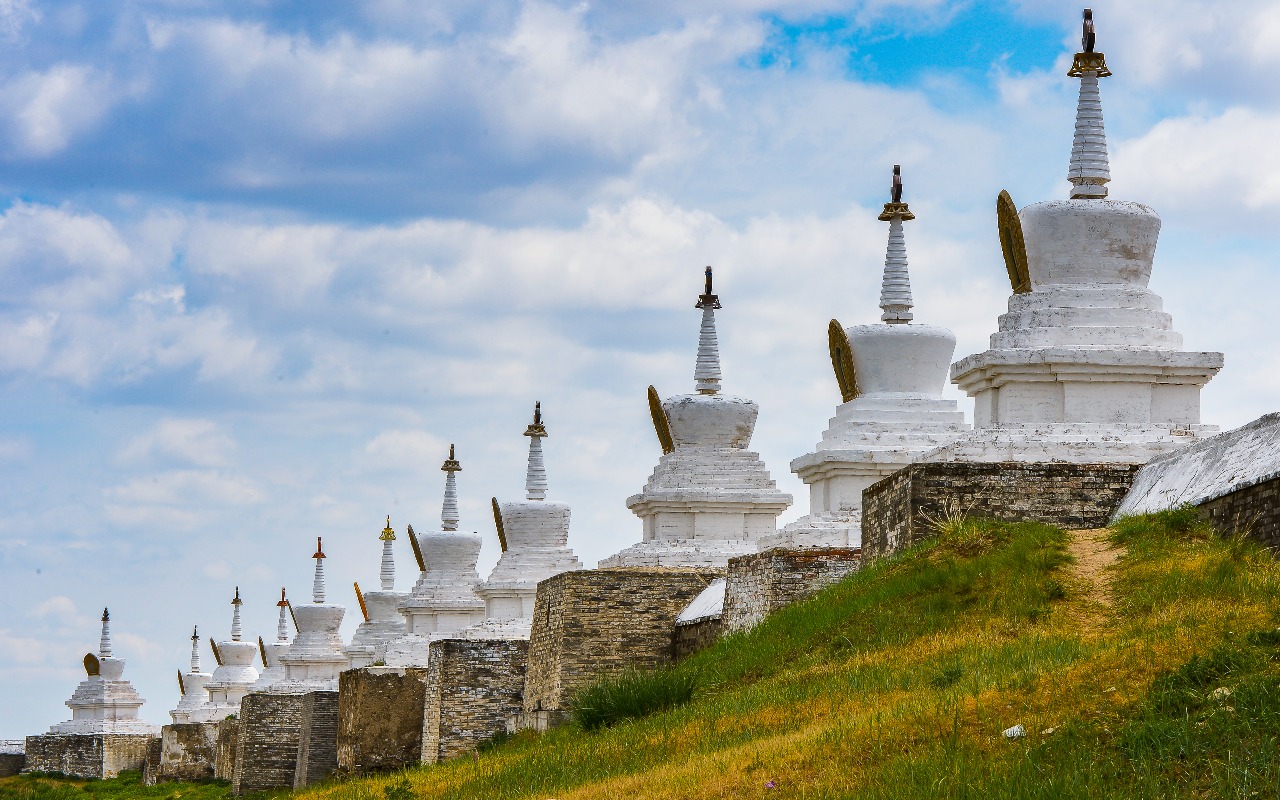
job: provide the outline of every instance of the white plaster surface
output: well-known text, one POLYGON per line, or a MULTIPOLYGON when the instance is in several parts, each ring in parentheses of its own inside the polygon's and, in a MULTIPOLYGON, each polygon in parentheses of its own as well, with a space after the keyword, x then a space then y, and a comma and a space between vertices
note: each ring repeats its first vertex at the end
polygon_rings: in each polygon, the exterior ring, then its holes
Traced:
POLYGON ((1116 512, 1116 517, 1159 511, 1187 503, 1195 505, 1280 476, 1280 413, 1271 413, 1237 429, 1204 439, 1178 451, 1152 461, 1141 468, 1131 489, 1116 512))
POLYGON ((678 616, 676 621, 676 625, 684 625, 722 617, 727 583, 726 578, 717 578, 705 587, 678 616))
POLYGON ((479 535, 457 532, 441 531, 417 535, 427 570, 421 572, 412 592, 399 603, 399 610, 407 624, 405 634, 387 644, 386 660, 387 666, 427 666, 430 642, 483 621, 485 617, 485 603, 476 592, 480 580, 476 567, 482 543, 479 535))
POLYGON ((298 632, 287 651, 279 657, 286 671, 286 678, 270 687, 271 694, 302 694, 314 691, 336 691, 340 672, 349 667, 349 661, 344 649, 339 631, 346 608, 340 605, 314 602, 295 606, 293 610, 298 626, 298 632))

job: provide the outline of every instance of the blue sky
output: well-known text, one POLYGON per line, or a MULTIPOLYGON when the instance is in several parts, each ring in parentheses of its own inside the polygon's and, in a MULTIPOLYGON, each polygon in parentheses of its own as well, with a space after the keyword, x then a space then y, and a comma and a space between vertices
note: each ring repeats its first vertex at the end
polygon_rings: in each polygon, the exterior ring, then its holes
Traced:
MULTIPOLYGON (((1075 88, 1064 74, 1077 38, 1079 6, 1058 2, 662 0, 641 4, 374 0, 360 4, 156 0, 110 4, 0 0, 0 686, 4 686, 0 739, 36 733, 63 719, 102 606, 111 605, 118 648, 157 723, 177 700, 172 671, 185 664, 190 624, 225 637, 232 589, 241 586, 247 629, 270 634, 279 586, 305 597, 313 536, 325 536, 332 587, 376 579, 383 515, 426 531, 437 524, 447 444, 458 444, 463 527, 486 537, 481 572, 497 557, 488 500, 522 495, 526 421, 535 398, 544 403, 551 496, 574 505, 570 543, 589 565, 640 538, 624 499, 640 489, 659 456, 643 394, 652 382, 666 395, 691 389, 702 266, 716 265, 726 389, 762 404, 754 445, 795 503, 783 521, 806 513, 807 495, 786 464, 814 446, 839 398, 826 356, 826 321, 873 321, 886 232, 876 219, 893 163, 902 163, 916 220, 907 231, 917 319, 957 331, 957 358, 984 348, 1008 294, 994 228, 994 196, 1007 188, 1019 204, 1064 196, 1075 88)), ((1096 2, 1100 45, 1116 75, 1102 84, 1116 196, 1152 204, 1165 220, 1153 283, 1190 348, 1225 351, 1228 366, 1203 392, 1204 421, 1230 428, 1277 408, 1280 364, 1271 323, 1280 224, 1280 84, 1280 10, 1269 2, 1096 2)), ((400 547, 400 589, 411 585, 408 547, 400 547)))

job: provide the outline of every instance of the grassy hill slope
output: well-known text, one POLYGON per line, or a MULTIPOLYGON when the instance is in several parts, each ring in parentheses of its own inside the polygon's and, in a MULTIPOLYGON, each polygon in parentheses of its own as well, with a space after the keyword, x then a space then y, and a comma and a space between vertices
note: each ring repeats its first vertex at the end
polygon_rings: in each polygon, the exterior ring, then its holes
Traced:
MULTIPOLYGON (((698 683, 692 703, 591 733, 569 725, 540 736, 526 733, 490 748, 478 757, 392 775, 321 787, 298 795, 307 798, 401 800, 411 797, 470 798, 883 798, 1280 797, 1280 564, 1248 541, 1218 539, 1188 510, 1129 520, 1100 538, 1032 524, 1006 525, 951 521, 935 541, 872 567, 807 602, 786 609, 750 633, 731 637, 675 667, 675 679, 693 675, 698 683), (1027 735, 1008 739, 1001 732, 1020 723, 1027 735)), ((0 797, 20 796, 18 783, 0 782, 0 797)))

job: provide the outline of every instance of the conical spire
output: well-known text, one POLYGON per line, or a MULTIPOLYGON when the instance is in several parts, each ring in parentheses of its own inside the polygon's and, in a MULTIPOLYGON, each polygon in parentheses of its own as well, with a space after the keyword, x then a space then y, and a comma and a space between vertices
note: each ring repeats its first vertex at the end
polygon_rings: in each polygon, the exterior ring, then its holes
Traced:
POLYGON ((1091 9, 1085 8, 1081 52, 1076 54, 1067 76, 1081 78, 1072 151, 1069 166, 1068 177, 1073 186, 1071 199, 1103 199, 1109 194, 1105 184, 1110 181, 1109 162, 1099 89, 1098 79, 1112 74, 1107 67, 1103 53, 1094 51, 1095 34, 1091 9))
POLYGON ((903 188, 900 165, 894 165, 890 202, 885 204, 882 212, 877 219, 890 222, 890 230, 888 239, 880 300, 882 311, 882 321, 889 324, 904 324, 911 323, 913 302, 911 293, 904 233, 902 223, 916 218, 902 199, 903 188))
POLYGON ((388 514, 386 524, 379 538, 383 543, 380 577, 382 591, 394 591, 395 568, 392 544, 396 537, 394 531, 390 525, 390 520, 388 514))
POLYGON ((548 486, 546 473, 541 444, 541 439, 548 435, 542 420, 539 401, 535 403, 533 422, 529 425, 524 435, 530 437, 530 441, 526 483, 526 498, 530 500, 542 500, 546 498, 548 486))
POLYGON ((235 596, 231 602, 233 606, 233 616, 231 630, 231 635, 232 641, 239 642, 242 636, 241 617, 241 607, 242 603, 237 586, 235 589, 235 596))
POLYGON ((192 649, 190 663, 190 673, 201 673, 201 665, 199 653, 199 641, 198 628, 193 625, 193 633, 191 638, 192 642, 192 649))
POLYGON ((455 473, 461 471, 461 466, 455 455, 455 446, 451 444, 448 458, 440 468, 447 473, 441 514, 442 530, 447 531, 457 531, 460 517, 458 506, 455 473))
POLYGON ((719 363, 718 340, 715 325, 714 310, 722 307, 717 296, 713 292, 713 273, 711 265, 705 268, 705 289, 695 306, 703 311, 695 373, 696 391, 702 394, 714 395, 720 391, 722 376, 719 363))
POLYGON ((105 658, 112 657, 112 649, 109 625, 109 611, 105 607, 101 619, 101 631, 99 651, 99 656, 105 658))
POLYGON ((279 610, 278 615, 277 642, 284 643, 288 641, 288 631, 286 619, 286 614, 289 608, 289 604, 286 598, 285 589, 286 588, 282 587, 280 600, 277 604, 279 610))
POLYGON ((316 562, 313 583, 313 603, 325 603, 325 597, 324 561, 326 557, 322 549, 322 541, 321 537, 317 537, 317 550, 313 557, 316 562))

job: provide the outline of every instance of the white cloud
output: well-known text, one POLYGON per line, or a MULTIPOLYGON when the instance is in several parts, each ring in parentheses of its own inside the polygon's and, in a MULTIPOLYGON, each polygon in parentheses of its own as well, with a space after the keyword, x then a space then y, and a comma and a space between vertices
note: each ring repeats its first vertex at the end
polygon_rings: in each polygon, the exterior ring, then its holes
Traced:
POLYGON ((123 484, 106 490, 107 496, 118 502, 139 505, 161 505, 179 508, 215 505, 250 505, 262 502, 265 498, 262 492, 247 479, 241 476, 201 470, 175 470, 132 479, 123 484))
POLYGON ((149 430, 132 439, 123 446, 118 455, 118 461, 128 464, 149 463, 158 460, 197 466, 226 466, 229 454, 235 450, 235 441, 212 420, 167 418, 159 421, 149 430))
POLYGON ((0 108, 9 122, 9 147, 24 156, 40 158, 52 156, 67 148, 75 137, 94 129, 116 101, 114 89, 109 79, 88 65, 60 63, 42 72, 30 72, 0 83, 0 108))
POLYGON ((364 445, 363 452, 373 468, 398 469, 411 468, 422 469, 437 462, 442 463, 448 452, 448 443, 431 433, 421 430, 388 430, 380 433, 364 445))

